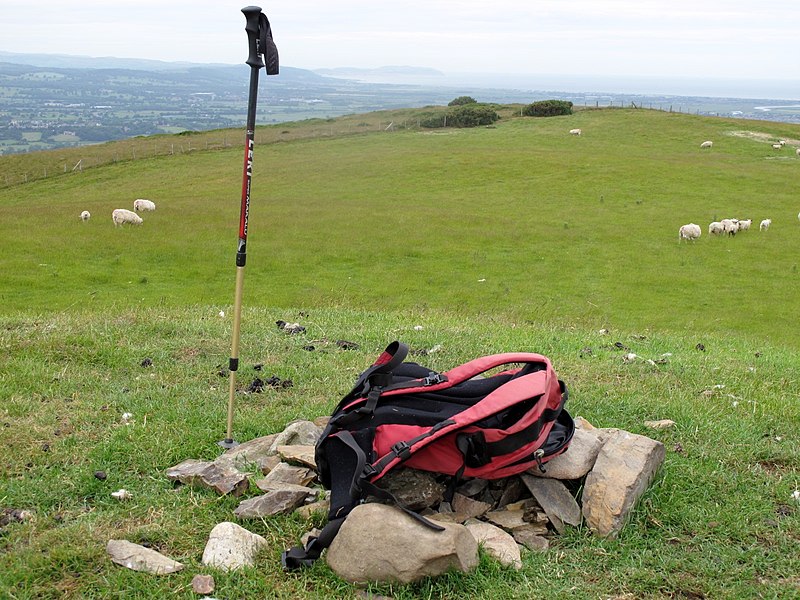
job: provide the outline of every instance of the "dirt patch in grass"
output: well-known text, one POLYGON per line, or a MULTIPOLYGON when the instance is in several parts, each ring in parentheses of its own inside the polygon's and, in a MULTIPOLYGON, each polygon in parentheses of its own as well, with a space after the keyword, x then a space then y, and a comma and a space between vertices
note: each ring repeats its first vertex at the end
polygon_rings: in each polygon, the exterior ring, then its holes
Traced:
POLYGON ((731 131, 727 132, 727 135, 749 139, 759 142, 768 143, 772 144, 777 142, 782 139, 789 145, 796 146, 800 146, 800 139, 785 138, 781 138, 769 133, 743 130, 742 130, 740 131, 731 131))

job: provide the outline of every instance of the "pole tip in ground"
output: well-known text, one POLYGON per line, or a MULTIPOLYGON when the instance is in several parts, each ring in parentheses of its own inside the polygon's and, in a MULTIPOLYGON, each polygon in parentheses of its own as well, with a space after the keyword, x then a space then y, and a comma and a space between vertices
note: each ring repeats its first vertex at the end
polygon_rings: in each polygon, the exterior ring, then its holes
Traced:
POLYGON ((218 442, 216 443, 221 447, 226 449, 230 449, 236 447, 240 445, 240 443, 232 439, 225 439, 218 442))

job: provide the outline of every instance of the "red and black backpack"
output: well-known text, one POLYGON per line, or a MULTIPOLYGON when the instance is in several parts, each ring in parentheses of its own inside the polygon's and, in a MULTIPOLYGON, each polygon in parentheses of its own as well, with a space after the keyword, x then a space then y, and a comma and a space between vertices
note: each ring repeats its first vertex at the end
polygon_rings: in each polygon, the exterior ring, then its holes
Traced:
MULTIPOLYGON (((566 450, 574 432, 574 422, 564 407, 568 394, 547 357, 532 353, 507 353, 484 356, 442 373, 434 372, 418 364, 404 361, 409 350, 406 345, 396 341, 389 345, 374 363, 360 375, 353 388, 339 403, 316 446, 317 469, 322 483, 332 494, 327 524, 318 537, 311 538, 306 546, 293 548, 283 553, 282 562, 287 570, 311 564, 332 541, 348 513, 368 496, 394 500, 390 494, 375 483, 393 469, 401 466, 453 476, 453 483, 466 478, 499 479, 522 473, 536 465, 543 470, 542 464, 566 450), (499 368, 505 370, 484 375, 499 368)), ((407 512, 434 529, 442 528, 413 512, 407 512)))

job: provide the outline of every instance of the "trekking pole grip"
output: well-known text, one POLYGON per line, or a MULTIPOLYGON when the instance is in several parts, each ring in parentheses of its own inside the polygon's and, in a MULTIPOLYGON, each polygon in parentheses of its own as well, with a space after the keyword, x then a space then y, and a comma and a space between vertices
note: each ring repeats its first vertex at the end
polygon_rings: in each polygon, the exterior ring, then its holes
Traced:
POLYGON ((248 59, 244 62, 252 67, 258 68, 265 67, 258 48, 259 30, 259 25, 262 8, 256 6, 248 6, 241 9, 246 18, 246 25, 245 29, 248 35, 249 53, 248 59))

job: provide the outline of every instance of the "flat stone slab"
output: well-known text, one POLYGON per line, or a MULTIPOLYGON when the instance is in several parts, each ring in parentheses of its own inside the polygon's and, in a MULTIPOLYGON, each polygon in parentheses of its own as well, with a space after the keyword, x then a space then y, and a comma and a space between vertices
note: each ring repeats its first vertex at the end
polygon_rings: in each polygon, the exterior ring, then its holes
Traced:
POLYGON ((591 470, 602 447, 608 436, 598 429, 586 429, 576 428, 571 442, 566 452, 553 458, 544 465, 544 472, 537 467, 530 468, 528 472, 540 477, 564 480, 573 480, 582 478, 591 470))
POLYGON ((501 564, 512 567, 515 569, 521 569, 522 565, 519 547, 513 537, 508 533, 502 529, 491 524, 475 520, 471 520, 466 523, 467 528, 479 544, 482 545, 489 555, 497 559, 501 564))
POLYGON ((259 470, 263 475, 269 472, 279 460, 276 456, 276 452, 271 449, 279 434, 272 434, 250 440, 228 450, 213 461, 222 466, 229 466, 243 471, 259 470))
POLYGON ((646 490, 659 467, 663 464, 665 457, 665 448, 661 442, 639 435, 620 430, 613 434, 603 447, 592 470, 586 479, 582 496, 582 506, 583 514, 590 529, 598 535, 611 538, 616 537, 623 527, 637 501, 646 490))
MULTIPOLYGON (((287 464, 289 463, 279 462, 260 482, 263 484, 290 484, 303 486, 307 486, 313 481, 316 476, 316 472, 312 469, 306 466, 301 467, 287 464)), ((258 482, 255 484, 260 487, 258 482)))
POLYGON ((248 476, 229 464, 219 464, 215 462, 202 461, 193 459, 189 459, 173 467, 167 469, 166 474, 171 481, 178 481, 184 484, 211 489, 222 495, 230 494, 237 497, 245 493, 249 487, 248 476))
POLYGON ((308 496, 315 494, 314 490, 301 486, 292 486, 283 483, 280 487, 275 487, 266 490, 265 494, 242 501, 233 513, 240 519, 256 518, 281 514, 288 514, 303 504, 308 496))
POLYGON ((533 496, 545 512, 553 525, 559 533, 563 533, 565 524, 577 527, 581 522, 581 510, 575 499, 566 487, 560 480, 540 478, 524 473, 521 478, 533 496))
POLYGON ((278 454, 285 462, 298 464, 306 466, 316 470, 317 466, 315 456, 315 446, 311 445, 281 445, 277 447, 278 454))
POLYGON ((156 551, 125 540, 109 540, 106 550, 114 563, 135 571, 145 572, 156 575, 162 575, 177 572, 183 569, 184 565, 165 556, 156 551))

